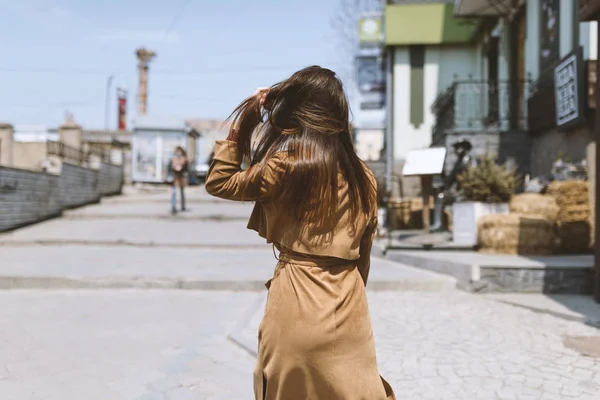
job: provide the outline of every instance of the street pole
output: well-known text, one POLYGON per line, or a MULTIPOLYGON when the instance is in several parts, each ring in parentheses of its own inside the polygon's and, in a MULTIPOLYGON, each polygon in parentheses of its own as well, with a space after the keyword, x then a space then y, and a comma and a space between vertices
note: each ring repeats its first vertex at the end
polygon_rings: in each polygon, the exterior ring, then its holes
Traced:
POLYGON ((386 122, 385 135, 386 157, 386 186, 388 197, 392 195, 394 155, 393 130, 393 96, 394 84, 393 79, 394 57, 393 58, 394 51, 391 47, 386 49, 385 55, 386 65, 386 122))
POLYGON ((106 93, 105 106, 105 130, 109 130, 109 115, 110 95, 110 90, 114 76, 115 75, 110 75, 107 81, 106 93))
MULTIPOLYGON (((594 204, 591 206, 595 208, 594 217, 594 253, 593 294, 595 302, 600 303, 600 200, 600 162, 599 152, 600 148, 599 144, 600 138, 600 80, 597 78, 600 71, 600 57, 597 57, 596 64, 596 85, 594 94, 596 99, 595 110, 594 137, 596 145, 595 150, 595 187, 594 204)), ((597 46, 598 54, 600 54, 600 40, 597 40, 597 46)), ((597 19, 600 26, 600 15, 597 19)))

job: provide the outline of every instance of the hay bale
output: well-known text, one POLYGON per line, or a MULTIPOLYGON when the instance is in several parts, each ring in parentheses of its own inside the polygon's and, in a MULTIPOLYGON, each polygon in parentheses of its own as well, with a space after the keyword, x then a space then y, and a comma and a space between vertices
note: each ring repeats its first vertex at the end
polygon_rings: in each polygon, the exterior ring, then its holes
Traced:
POLYGON ((575 180, 554 182, 549 185, 548 189, 548 193, 554 197, 559 206, 559 210, 556 221, 557 225, 556 230, 559 242, 557 251, 562 254, 574 254, 589 253, 592 240, 592 232, 591 217, 592 213, 589 194, 589 183, 585 181, 575 180))
POLYGON ((553 182, 548 186, 547 193, 548 194, 554 197, 556 202, 560 207, 570 205, 578 205, 589 204, 589 185, 587 181, 575 180, 569 180, 567 181, 557 181, 553 182))
POLYGON ((572 205, 561 207, 558 213, 557 217, 557 221, 560 223, 581 222, 586 221, 590 221, 591 213, 591 209, 588 203, 581 205, 572 205))
POLYGON ((388 210, 389 215, 391 224, 391 229, 396 230, 407 229, 409 225, 410 220, 411 200, 406 200, 394 199, 389 201, 388 210))
POLYGON ((559 212, 559 208, 555 201, 554 197, 535 193, 522 193, 524 194, 514 195, 509 204, 510 212, 523 215, 537 215, 553 221, 557 218, 559 212))
POLYGON ((548 255, 552 253, 555 243, 556 238, 554 234, 554 222, 541 216, 535 216, 516 214, 504 214, 502 215, 489 215, 481 217, 478 223, 478 230, 480 251, 487 253, 502 254, 548 255))
POLYGON ((591 252, 591 224, 587 221, 572 221, 574 222, 558 223, 557 226, 557 234, 559 242, 559 246, 558 249, 561 254, 583 254, 591 252))

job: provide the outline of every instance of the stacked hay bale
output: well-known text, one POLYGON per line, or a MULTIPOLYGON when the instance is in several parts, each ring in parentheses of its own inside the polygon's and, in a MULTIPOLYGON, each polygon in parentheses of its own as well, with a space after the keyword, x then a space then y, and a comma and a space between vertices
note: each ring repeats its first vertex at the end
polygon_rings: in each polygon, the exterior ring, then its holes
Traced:
POLYGON ((478 223, 480 251, 488 253, 501 254, 547 255, 552 253, 556 242, 554 227, 559 208, 552 197, 538 194, 528 193, 514 196, 509 205, 511 214, 483 216, 478 223))
POLYGON ((393 199, 389 201, 389 206, 388 210, 391 220, 391 229, 396 230, 409 229, 411 212, 411 200, 393 199))
POLYGON ((551 183, 548 188, 548 194, 554 198, 559 207, 559 210, 556 221, 557 232, 559 243, 558 252, 565 254, 587 253, 590 249, 591 239, 591 207, 589 197, 589 186, 588 182, 579 180, 570 180, 568 181, 559 181, 551 183))
POLYGON ((555 238, 554 233, 554 223, 551 221, 541 216, 528 216, 517 214, 504 214, 502 215, 487 215, 480 218, 479 223, 479 235, 480 251, 487 253, 498 254, 548 255, 552 253, 555 238))
POLYGON ((560 209, 554 198, 550 196, 533 193, 525 193, 513 196, 509 204, 509 208, 511 213, 529 216, 540 216, 546 218, 552 222, 556 221, 560 209))

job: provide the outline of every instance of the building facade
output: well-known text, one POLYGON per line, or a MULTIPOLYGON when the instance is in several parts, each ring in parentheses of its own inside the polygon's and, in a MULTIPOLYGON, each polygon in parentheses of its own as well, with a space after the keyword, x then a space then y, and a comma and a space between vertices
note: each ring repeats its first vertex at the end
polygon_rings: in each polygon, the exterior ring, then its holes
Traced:
POLYGON ((502 162, 512 158, 517 162, 522 173, 529 173, 534 176, 549 174, 554 162, 560 157, 574 161, 585 159, 587 149, 592 140, 595 104, 593 90, 595 79, 595 61, 597 57, 597 24, 593 22, 579 22, 579 3, 575 0, 535 0, 491 3, 485 0, 456 0, 453 14, 458 17, 479 19, 484 22, 477 38, 477 44, 482 50, 480 55, 484 68, 483 82, 489 89, 486 96, 490 110, 500 117, 500 131, 498 137, 498 151, 502 162), (489 106, 498 104, 498 112, 489 106))
MULTIPOLYGON (((480 28, 479 20, 463 19, 453 16, 453 3, 446 1, 389 0, 385 8, 385 42, 387 50, 388 80, 388 91, 388 127, 393 133, 387 140, 392 142, 395 174, 400 175, 407 154, 412 150, 444 145, 444 141, 432 136, 432 132, 439 123, 437 119, 440 112, 445 112, 447 106, 441 101, 456 81, 472 81, 481 79, 484 67, 481 62, 476 36, 480 28)), ((419 189, 419 183, 404 178, 400 195, 413 196, 419 189)))

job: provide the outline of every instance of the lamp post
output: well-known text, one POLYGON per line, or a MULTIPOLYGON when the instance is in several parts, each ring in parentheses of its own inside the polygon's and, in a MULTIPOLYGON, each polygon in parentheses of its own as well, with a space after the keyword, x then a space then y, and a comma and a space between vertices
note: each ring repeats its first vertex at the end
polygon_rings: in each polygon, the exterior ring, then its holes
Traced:
POLYGON ((109 114, 110 94, 110 90, 114 77, 114 75, 110 75, 107 80, 106 94, 105 105, 105 129, 108 130, 109 128, 109 114))

